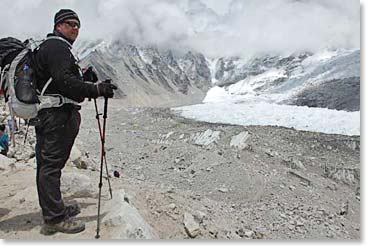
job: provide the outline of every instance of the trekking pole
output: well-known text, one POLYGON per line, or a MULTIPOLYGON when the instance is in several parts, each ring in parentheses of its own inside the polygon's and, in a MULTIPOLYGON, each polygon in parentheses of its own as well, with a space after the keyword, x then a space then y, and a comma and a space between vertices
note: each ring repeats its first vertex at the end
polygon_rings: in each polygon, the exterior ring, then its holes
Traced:
MULTIPOLYGON (((96 113, 96 117, 98 124, 99 131, 100 135, 101 143, 103 144, 104 139, 103 139, 101 126, 100 119, 100 113, 98 112, 98 108, 97 103, 95 98, 94 100, 95 109, 96 113)), ((109 190, 111 199, 113 198, 112 194, 112 190, 111 186, 109 173, 108 168, 106 154, 106 152, 103 153, 105 166, 106 168, 107 178, 109 186, 109 190)))
POLYGON ((24 139, 24 143, 22 144, 26 144, 27 137, 30 123, 29 120, 27 123, 25 135, 24 139))
POLYGON ((102 139, 102 144, 101 151, 102 149, 101 157, 100 176, 99 191, 98 206, 97 225, 96 234, 95 238, 98 239, 100 238, 99 232, 100 230, 100 207, 101 195, 102 181, 103 163, 104 156, 105 150, 104 150, 106 126, 107 112, 108 99, 109 98, 105 97, 104 108, 103 118, 102 139))

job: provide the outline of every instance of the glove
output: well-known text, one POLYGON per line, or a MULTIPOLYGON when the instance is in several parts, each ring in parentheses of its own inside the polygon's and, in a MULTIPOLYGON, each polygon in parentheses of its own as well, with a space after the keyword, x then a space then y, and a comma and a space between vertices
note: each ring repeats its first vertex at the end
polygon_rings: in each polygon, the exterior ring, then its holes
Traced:
POLYGON ((98 77, 96 73, 93 69, 94 68, 90 66, 90 67, 86 68, 88 69, 83 69, 83 80, 86 81, 94 82, 94 83, 98 81, 98 77))
POLYGON ((102 96, 108 98, 112 98, 114 95, 114 91, 112 91, 117 89, 117 86, 111 83, 104 81, 105 82, 98 83, 96 84, 98 95, 98 96, 102 96))

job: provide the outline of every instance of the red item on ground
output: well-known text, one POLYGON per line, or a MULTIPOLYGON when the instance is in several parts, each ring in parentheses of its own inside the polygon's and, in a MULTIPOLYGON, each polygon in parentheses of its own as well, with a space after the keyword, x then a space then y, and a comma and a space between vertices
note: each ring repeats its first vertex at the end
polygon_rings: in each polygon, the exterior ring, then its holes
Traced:
POLYGON ((113 173, 114 175, 114 177, 119 178, 120 177, 120 173, 119 172, 115 170, 113 173))

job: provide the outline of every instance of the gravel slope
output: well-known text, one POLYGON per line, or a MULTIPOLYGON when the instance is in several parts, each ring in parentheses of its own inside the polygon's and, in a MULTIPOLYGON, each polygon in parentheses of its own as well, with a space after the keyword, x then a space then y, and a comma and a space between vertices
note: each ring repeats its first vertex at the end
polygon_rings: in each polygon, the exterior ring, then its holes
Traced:
MULTIPOLYGON (((349 239, 360 240, 360 203, 359 196, 360 174, 359 163, 360 153, 359 146, 360 138, 299 131, 275 127, 246 127, 196 122, 173 115, 168 108, 126 108, 117 100, 110 100, 106 144, 110 174, 117 169, 121 174, 120 178, 111 177, 113 191, 122 188, 130 195, 129 200, 162 239, 215 239, 349 239), (249 136, 243 143, 242 150, 229 145, 232 139, 243 131, 249 136), (207 132, 214 140, 217 133, 220 137, 210 144, 198 144, 199 135, 207 132)), ((17 165, 17 169, 10 171, 0 171, 0 237, 8 239, 45 239, 39 232, 41 222, 37 201, 22 203, 11 198, 27 188, 35 186, 35 170, 31 167, 17 165)), ((95 181, 96 193, 98 189, 98 169, 100 145, 93 103, 84 103, 82 113, 82 126, 76 144, 81 151, 89 157, 88 170, 81 170, 68 165, 65 172, 80 172, 89 176, 95 181)), ((83 211, 79 217, 87 222, 87 231, 76 235, 57 234, 46 239, 93 239, 96 225, 97 200, 95 196, 86 198, 78 197, 67 197, 66 199, 81 202, 83 211)), ((107 182, 104 183, 102 203, 108 200, 107 182)), ((101 229, 102 239, 108 239, 108 232, 101 229)), ((99 101, 100 110, 104 101, 99 101)))

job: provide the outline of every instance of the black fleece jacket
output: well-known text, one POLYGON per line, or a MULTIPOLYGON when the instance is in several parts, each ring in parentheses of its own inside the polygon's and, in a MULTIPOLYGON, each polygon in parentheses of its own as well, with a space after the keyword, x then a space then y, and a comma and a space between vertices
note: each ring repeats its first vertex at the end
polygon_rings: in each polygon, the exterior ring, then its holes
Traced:
POLYGON ((64 37, 61 34, 53 33, 46 36, 58 36, 68 41, 68 43, 61 40, 55 39, 47 40, 41 44, 38 50, 36 51, 34 59, 35 63, 32 65, 36 68, 37 84, 37 89, 41 91, 51 76, 52 77, 52 81, 46 90, 44 94, 59 94, 80 103, 84 101, 85 98, 94 98, 98 97, 98 93, 96 85, 92 83, 83 81, 82 73, 77 61, 71 52, 72 44, 64 37))

